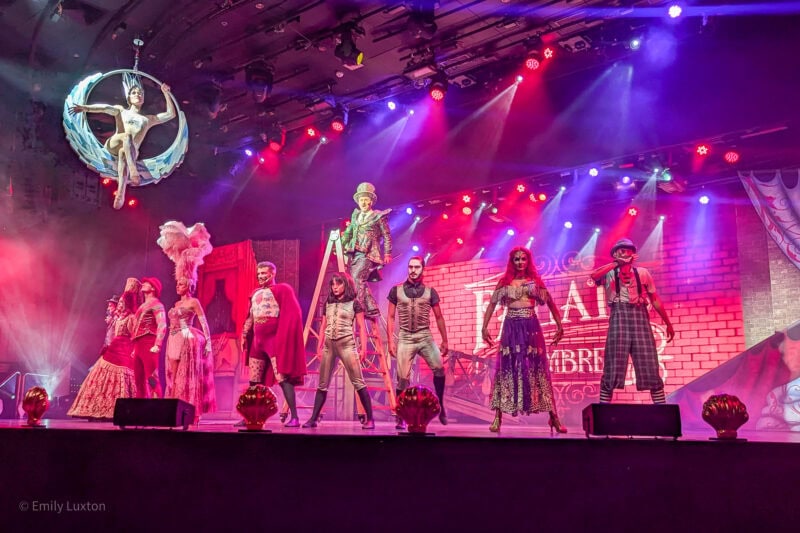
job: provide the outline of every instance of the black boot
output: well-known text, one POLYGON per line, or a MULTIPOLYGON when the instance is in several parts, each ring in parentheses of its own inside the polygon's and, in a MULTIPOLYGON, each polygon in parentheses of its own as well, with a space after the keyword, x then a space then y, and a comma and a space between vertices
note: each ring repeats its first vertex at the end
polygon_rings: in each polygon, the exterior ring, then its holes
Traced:
POLYGON ((290 409, 291 419, 286 423, 284 427, 291 428, 296 428, 300 427, 299 419, 297 414, 295 392, 294 385, 293 385, 287 381, 282 381, 280 386, 284 394, 285 400, 290 409))
MULTIPOLYGON (((407 425, 406 424, 398 414, 396 417, 396 424, 395 428, 402 431, 407 429, 407 425)), ((396 398, 400 398, 399 397, 403 391, 403 389, 396 389, 396 398)))
POLYGON ((442 425, 447 425, 448 422, 445 409, 443 403, 443 398, 445 386, 445 376, 443 375, 440 376, 434 375, 433 380, 436 394, 439 400, 440 406, 439 420, 442 425))
POLYGON ((371 399, 367 387, 358 390, 357 393, 363 407, 365 411, 366 419, 362 424, 362 429, 375 429, 371 399))
POLYGON ((315 396, 314 405, 312 413, 310 418, 307 422, 303 424, 302 428, 313 428, 317 427, 321 410, 326 400, 327 396, 327 391, 323 391, 317 390, 315 396))

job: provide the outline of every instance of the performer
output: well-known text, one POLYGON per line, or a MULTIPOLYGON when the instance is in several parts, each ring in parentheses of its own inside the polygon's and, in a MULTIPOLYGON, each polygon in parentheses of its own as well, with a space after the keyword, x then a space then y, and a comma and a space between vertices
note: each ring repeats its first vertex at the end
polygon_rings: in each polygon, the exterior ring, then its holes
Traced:
MULTIPOLYGON (((423 275, 425 264, 423 257, 415 256, 408 261, 408 278, 404 283, 391 288, 387 298, 389 300, 387 329, 390 355, 397 357, 397 396, 408 387, 414 358, 419 352, 433 373, 434 386, 441 408, 439 420, 445 426, 448 422, 443 402, 445 383, 445 371, 442 359, 448 352, 448 337, 444 318, 439 304, 440 298, 435 289, 424 284, 423 275), (438 348, 434 341, 430 328, 430 313, 432 309, 442 341, 438 348), (399 341, 395 344, 393 333, 396 309, 399 322, 399 341)), ((405 429, 406 423, 397 416, 397 429, 405 429)))
POLYGON ((491 408, 495 410, 495 417, 489 431, 500 432, 503 412, 512 415, 549 412, 548 422, 551 432, 566 433, 567 431, 558 418, 549 369, 545 339, 534 306, 547 304, 557 328, 551 345, 555 347, 563 335, 560 312, 553 301, 534 265, 530 250, 523 247, 515 247, 510 251, 506 271, 493 293, 483 319, 482 338, 490 347, 495 343, 488 330, 490 320, 498 303, 506 308, 506 314, 503 324, 492 391, 491 408))
POLYGON ((658 355, 647 308, 648 299, 667 326, 667 342, 671 342, 674 337, 674 330, 656 290, 652 276, 646 268, 632 266, 638 258, 636 247, 631 240, 622 238, 611 249, 612 262, 601 266, 592 272, 591 277, 597 284, 602 283, 605 287, 608 304, 611 309, 605 349, 603 375, 601 380, 600 403, 612 402, 613 389, 624 389, 629 354, 633 361, 637 390, 649 390, 654 404, 666 403, 663 381, 659 374, 658 355))
POLYGON ((159 363, 159 355, 167 327, 165 309, 159 299, 162 288, 161 283, 157 278, 142 278, 142 286, 141 290, 145 300, 136 311, 132 338, 133 342, 134 367, 137 389, 137 397, 144 398, 161 397, 162 393, 158 371, 159 363))
POLYGON ((155 115, 143 115, 141 111, 144 101, 144 91, 140 77, 126 73, 123 77, 123 88, 125 97, 129 107, 127 109, 119 105, 97 104, 72 106, 69 111, 73 114, 81 112, 109 114, 115 118, 116 132, 106 140, 104 147, 117 161, 117 175, 118 185, 114 203, 116 209, 121 208, 124 202, 127 175, 132 185, 140 185, 140 178, 136 165, 140 147, 149 129, 153 126, 167 122, 176 117, 176 110, 170 94, 170 87, 163 83, 160 88, 165 98, 166 111, 155 115))
POLYGON ((372 208, 377 200, 374 184, 366 182, 359 184, 353 197, 358 206, 352 213, 349 224, 342 235, 343 250, 349 259, 349 271, 356 284, 358 301, 364 309, 366 319, 375 320, 380 316, 380 311, 368 285, 368 281, 381 281, 380 269, 391 261, 392 242, 387 217, 391 210, 376 211, 372 208), (384 252, 381 254, 381 237, 383 241, 384 252))
POLYGON ((200 415, 216 411, 216 400, 213 369, 214 364, 209 327, 200 301, 194 297, 197 280, 197 271, 204 259, 213 249, 210 242, 210 236, 204 224, 198 223, 188 228, 180 221, 168 221, 160 227, 160 236, 157 242, 164 252, 175 264, 176 291, 180 298, 169 312, 169 335, 166 348, 167 378, 166 397, 178 398, 195 405, 196 423, 200 415), (192 327, 196 316, 203 331, 192 327))
POLYGON ((311 417, 302 427, 307 428, 317 427, 320 412, 326 400, 329 382, 335 368, 337 358, 341 359, 342 363, 366 413, 366 418, 362 425, 362 429, 375 429, 370 395, 363 377, 360 363, 367 354, 367 339, 363 309, 356 299, 356 287, 349 273, 339 272, 331 276, 329 293, 320 329, 321 333, 318 346, 318 356, 320 360, 320 376, 311 417), (361 357, 357 353, 354 327, 357 322, 360 331, 361 357))
POLYGON ((250 386, 265 384, 270 387, 274 382, 280 385, 292 417, 284 426, 289 428, 300 427, 295 400, 295 385, 302 385, 306 374, 305 351, 303 339, 302 313, 293 289, 288 284, 276 283, 277 266, 270 262, 260 262, 257 266, 257 278, 260 287, 252 293, 249 304, 250 311, 243 327, 241 343, 250 372, 250 386))
POLYGON ((133 311, 138 307, 139 300, 138 291, 124 292, 110 323, 113 327, 113 336, 109 343, 101 349, 101 356, 90 370, 81 386, 73 404, 67 414, 74 417, 96 419, 112 419, 117 398, 131 398, 136 396, 136 386, 133 363, 131 334, 134 323, 133 311))
POLYGON ((115 323, 117 316, 117 310, 120 298, 116 295, 113 295, 107 302, 107 307, 105 321, 107 326, 106 335, 104 341, 103 348, 106 348, 111 342, 115 336, 115 323))

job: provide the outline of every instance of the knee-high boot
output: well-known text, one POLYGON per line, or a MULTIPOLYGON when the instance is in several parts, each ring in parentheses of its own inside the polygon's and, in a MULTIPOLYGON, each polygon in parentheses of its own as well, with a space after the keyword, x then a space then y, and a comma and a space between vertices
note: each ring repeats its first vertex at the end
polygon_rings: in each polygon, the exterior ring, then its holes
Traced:
POLYGON ((446 425, 448 422, 445 409, 443 402, 444 391, 445 387, 445 376, 434 375, 433 379, 435 391, 440 403, 440 408, 439 419, 441 424, 446 425))
POLYGON ((300 427, 300 425, 297 413, 295 393, 294 385, 293 385, 287 381, 282 381, 280 386, 284 394, 285 400, 290 409, 291 418, 285 425, 285 427, 300 427))
POLYGON ((362 425, 362 429, 374 429, 375 427, 373 416, 373 412, 372 408, 371 399, 367 387, 363 387, 357 391, 358 396, 364 408, 366 416, 366 419, 362 425))
POLYGON ((312 428, 317 427, 321 410, 326 400, 327 396, 327 391, 323 391, 317 390, 315 395, 314 404, 313 410, 310 418, 307 422, 303 424, 302 428, 312 428))

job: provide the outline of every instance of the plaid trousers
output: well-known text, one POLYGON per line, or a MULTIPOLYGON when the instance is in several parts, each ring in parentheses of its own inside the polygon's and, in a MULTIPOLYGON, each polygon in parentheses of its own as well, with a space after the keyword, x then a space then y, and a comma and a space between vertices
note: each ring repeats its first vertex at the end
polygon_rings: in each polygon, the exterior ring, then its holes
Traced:
POLYGON ((617 302, 612 304, 608 333, 605 346, 603 375, 601 381, 601 389, 609 390, 624 388, 625 376, 627 369, 629 354, 633 362, 637 390, 658 390, 664 387, 663 381, 659 375, 658 356, 646 306, 644 305, 617 302))

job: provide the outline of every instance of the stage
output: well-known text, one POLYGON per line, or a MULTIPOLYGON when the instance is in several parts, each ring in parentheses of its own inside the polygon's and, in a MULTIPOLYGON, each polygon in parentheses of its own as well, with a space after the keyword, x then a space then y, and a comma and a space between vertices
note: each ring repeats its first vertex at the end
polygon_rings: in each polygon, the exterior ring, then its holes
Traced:
POLYGON ((586 438, 578 426, 566 434, 551 437, 542 417, 542 426, 508 426, 499 434, 489 433, 487 425, 453 424, 443 427, 435 421, 428 427, 436 436, 426 438, 398 435, 391 423, 381 422, 374 431, 363 431, 356 422, 324 422, 314 430, 283 428, 274 418, 266 426, 272 433, 239 433, 230 420, 204 421, 190 429, 119 429, 107 422, 47 420, 47 429, 24 428, 21 421, 2 421, 0 460, 4 473, 1 521, 4 531, 30 530, 33 526, 62 531, 84 526, 132 530, 213 530, 240 527, 302 531, 354 528, 365 531, 533 531, 674 531, 679 530, 794 531, 800 517, 793 496, 800 471, 800 434, 785 432, 741 432, 742 442, 709 441, 712 431, 686 432, 680 440, 645 438, 586 438))

